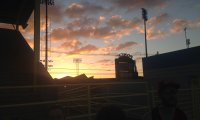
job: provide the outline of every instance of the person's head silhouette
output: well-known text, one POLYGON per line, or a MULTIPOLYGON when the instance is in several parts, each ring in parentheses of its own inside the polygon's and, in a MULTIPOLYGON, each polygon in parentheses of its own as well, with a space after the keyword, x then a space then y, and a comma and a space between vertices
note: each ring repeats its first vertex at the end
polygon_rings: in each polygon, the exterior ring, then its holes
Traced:
POLYGON ((158 92, 160 98, 162 103, 165 107, 175 107, 177 103, 177 91, 179 88, 180 87, 179 84, 178 84, 174 82, 166 82, 162 81, 161 83, 160 81, 158 92))
POLYGON ((62 107, 58 106, 54 106, 50 108, 48 115, 48 119, 51 120, 64 120, 65 118, 64 111, 62 107))

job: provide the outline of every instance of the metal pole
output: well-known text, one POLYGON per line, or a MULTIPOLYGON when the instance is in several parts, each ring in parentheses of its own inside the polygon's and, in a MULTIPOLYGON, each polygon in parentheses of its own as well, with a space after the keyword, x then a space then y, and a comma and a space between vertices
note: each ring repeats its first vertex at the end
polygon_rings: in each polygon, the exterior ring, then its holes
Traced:
POLYGON ((145 49, 146 57, 148 57, 147 46, 147 41, 146 28, 146 21, 144 19, 144 23, 145 33, 145 49))
POLYGON ((74 58, 73 61, 76 65, 76 72, 78 76, 79 74, 79 63, 83 60, 80 58, 74 58))
POLYGON ((185 37, 187 40, 186 30, 187 28, 185 27, 184 29, 185 33, 185 37))
POLYGON ((38 65, 40 58, 40 0, 35 0, 34 15, 34 79, 33 84, 36 85, 36 82, 38 78, 37 79, 38 71, 37 73, 38 69, 38 65))
POLYGON ((46 39, 45 44, 46 42, 45 47, 45 67, 47 71, 48 69, 48 1, 46 0, 46 39))

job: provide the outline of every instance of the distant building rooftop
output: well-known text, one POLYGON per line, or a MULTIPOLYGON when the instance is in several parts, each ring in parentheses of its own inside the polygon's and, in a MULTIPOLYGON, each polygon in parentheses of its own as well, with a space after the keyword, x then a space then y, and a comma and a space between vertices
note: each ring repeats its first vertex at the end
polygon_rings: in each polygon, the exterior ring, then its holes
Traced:
POLYGON ((153 56, 151 56, 147 58, 143 58, 143 63, 144 71, 148 70, 157 69, 166 68, 182 66, 192 64, 199 64, 200 58, 200 46, 199 46, 197 47, 196 47, 180 50, 172 52, 161 54, 153 56))

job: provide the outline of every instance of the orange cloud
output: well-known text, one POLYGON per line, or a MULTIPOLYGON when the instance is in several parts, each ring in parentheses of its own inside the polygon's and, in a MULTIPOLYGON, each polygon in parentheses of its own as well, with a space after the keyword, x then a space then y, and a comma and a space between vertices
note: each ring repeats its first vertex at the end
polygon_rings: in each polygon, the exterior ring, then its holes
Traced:
POLYGON ((113 60, 107 59, 103 59, 96 62, 96 63, 100 64, 104 66, 108 66, 111 68, 114 68, 114 63, 114 58, 113 60), (113 67, 111 67, 109 66, 113 66, 113 67))
POLYGON ((78 49, 72 50, 74 51, 67 52, 67 54, 77 54, 86 53, 90 53, 99 49, 95 46, 90 44, 87 45, 82 47, 78 49))
POLYGON ((107 19, 106 18, 105 16, 99 16, 99 22, 103 22, 107 19))
POLYGON ((92 4, 88 2, 84 2, 80 3, 73 3, 68 6, 65 11, 65 14, 70 17, 73 18, 80 17, 84 16, 84 15, 89 13, 90 14, 94 14, 105 11, 106 9, 101 6, 100 6, 93 4, 92 4))
POLYGON ((115 49, 115 47, 113 46, 107 46, 105 47, 100 48, 94 53, 101 54, 108 54, 112 53, 115 49))
POLYGON ((83 44, 79 41, 77 40, 70 40, 72 41, 67 41, 61 44, 59 48, 62 48, 67 49, 65 48, 69 49, 72 49, 77 48, 81 45, 83 44))
POLYGON ((97 26, 99 24, 99 20, 94 18, 82 17, 77 19, 76 19, 72 21, 67 24, 67 28, 73 29, 80 28, 86 28, 94 26, 97 26))
POLYGON ((167 34, 167 31, 161 30, 157 30, 156 27, 152 27, 148 29, 147 30, 147 40, 156 40, 164 38, 166 35, 167 37, 168 32, 167 34))
MULTIPOLYGON (((117 39, 122 37, 125 35, 129 35, 135 28, 139 26, 139 24, 143 21, 139 20, 141 19, 135 18, 131 20, 124 20, 122 17, 118 16, 114 16, 110 19, 102 23, 102 21, 99 21, 99 18, 95 19, 96 18, 92 18, 82 17, 81 19, 77 19, 70 21, 72 22, 67 23, 65 28, 57 28, 53 30, 50 34, 50 37, 51 35, 53 41, 59 41, 64 40, 77 39, 81 37, 99 39, 108 41, 107 40, 117 39)), ((106 18, 102 17, 103 20, 106 20, 104 19, 106 18)))

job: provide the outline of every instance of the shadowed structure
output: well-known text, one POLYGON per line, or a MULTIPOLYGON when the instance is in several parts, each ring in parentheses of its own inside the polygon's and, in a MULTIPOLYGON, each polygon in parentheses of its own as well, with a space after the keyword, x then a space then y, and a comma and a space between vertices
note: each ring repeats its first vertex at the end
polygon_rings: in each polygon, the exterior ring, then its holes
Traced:
POLYGON ((0 48, 0 98, 0 119, 1 119, 7 116, 10 118, 28 119, 33 120, 38 118, 38 116, 42 115, 45 109, 47 104, 45 105, 40 104, 40 102, 50 101, 56 99, 56 89, 48 87, 40 88, 34 88, 30 86, 35 85, 51 85, 52 78, 48 72, 44 67, 38 60, 38 64, 36 65, 34 60, 35 56, 34 52, 28 44, 22 35, 18 30, 19 26, 22 26, 24 29, 27 25, 27 22, 34 9, 35 0, 2 0, 0 6, 0 23, 13 24, 13 26, 16 26, 16 30, 6 29, 0 28, 0 37, 1 41, 0 48), (35 81, 34 77, 35 73, 34 69, 35 67, 37 72, 36 76, 37 80, 35 81))
MULTIPOLYGON (((0 29, 0 39, 1 37, 0 52, 1 56, 0 63, 1 68, 0 69, 1 70, 0 75, 0 86, 5 85, 31 85, 33 84, 34 72, 34 53, 33 51, 27 43, 24 38, 19 31, 6 29, 0 29)), ((38 75, 37 73, 38 78, 37 83, 40 84, 49 84, 51 79, 52 79, 49 73, 45 70, 44 66, 40 63, 39 62, 38 71, 38 75)))

